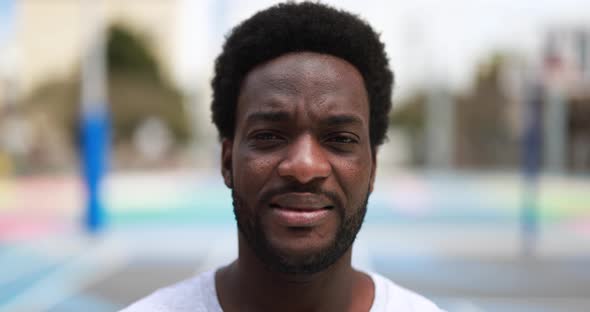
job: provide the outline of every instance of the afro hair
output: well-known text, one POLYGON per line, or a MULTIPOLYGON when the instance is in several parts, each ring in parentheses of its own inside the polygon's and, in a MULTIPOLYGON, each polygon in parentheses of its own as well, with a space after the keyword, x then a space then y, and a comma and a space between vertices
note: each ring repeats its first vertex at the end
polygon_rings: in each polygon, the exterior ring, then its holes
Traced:
POLYGON ((291 52, 313 52, 332 55, 347 61, 357 68, 363 77, 369 99, 370 111, 370 138, 373 149, 384 142, 388 123, 388 114, 391 108, 391 96, 393 84, 393 74, 389 67, 386 52, 378 34, 363 20, 356 15, 322 4, 309 2, 297 3, 288 2, 276 5, 257 13, 234 28, 226 39, 222 52, 216 60, 214 77, 211 82, 213 91, 212 110, 212 119, 218 130, 221 139, 226 138, 233 139, 235 131, 235 112, 242 82, 246 75, 257 65, 291 52))

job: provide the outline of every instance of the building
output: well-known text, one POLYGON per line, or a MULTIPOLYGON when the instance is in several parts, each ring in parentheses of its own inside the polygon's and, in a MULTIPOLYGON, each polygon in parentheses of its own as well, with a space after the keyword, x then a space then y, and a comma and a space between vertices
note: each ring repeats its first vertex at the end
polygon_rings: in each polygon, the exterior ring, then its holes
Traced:
MULTIPOLYGON (((84 11, 83 1, 77 0, 54 0, 50 1, 34 0, 23 0, 17 2, 16 12, 17 16, 15 37, 19 54, 18 77, 20 87, 19 95, 27 94, 46 80, 58 78, 66 78, 79 70, 81 58, 83 52, 85 36, 88 31, 88 12, 84 11)), ((151 47, 162 66, 163 75, 169 80, 174 81, 172 65, 178 44, 176 35, 177 5, 177 0, 127 0, 123 1, 115 0, 96 0, 103 16, 105 25, 116 23, 122 24, 146 39, 150 43, 151 47)))
POLYGON ((544 152, 546 166, 550 168, 554 166, 573 173, 590 172, 590 29, 583 27, 560 27, 551 29, 547 34, 543 54, 543 75, 542 79, 547 95, 544 110, 544 152))

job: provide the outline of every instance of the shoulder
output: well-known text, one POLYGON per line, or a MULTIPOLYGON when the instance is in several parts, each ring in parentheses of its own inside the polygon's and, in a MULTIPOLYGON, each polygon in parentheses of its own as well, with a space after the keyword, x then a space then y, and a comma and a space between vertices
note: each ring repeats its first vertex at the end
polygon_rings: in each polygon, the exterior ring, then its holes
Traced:
POLYGON ((402 287, 394 283, 390 280, 376 273, 367 273, 372 278, 375 285, 375 296, 373 306, 370 312, 406 311, 411 312, 445 312, 438 308, 434 303, 422 296, 412 291, 402 287))
POLYGON ((172 311, 177 312, 192 311, 190 312, 222 311, 220 310, 215 289, 215 270, 211 270, 203 273, 195 277, 158 290, 146 297, 134 303, 120 312, 137 312, 142 311, 165 312, 172 311))

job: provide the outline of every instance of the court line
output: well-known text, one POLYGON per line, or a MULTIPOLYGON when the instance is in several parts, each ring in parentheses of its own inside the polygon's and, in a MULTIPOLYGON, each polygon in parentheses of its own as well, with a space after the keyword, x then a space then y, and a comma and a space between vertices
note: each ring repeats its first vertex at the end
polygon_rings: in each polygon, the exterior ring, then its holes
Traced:
POLYGON ((45 271, 50 271, 57 267, 61 264, 66 262, 71 257, 65 256, 57 258, 42 257, 39 253, 31 250, 20 250, 17 248, 12 248, 13 250, 6 251, 4 255, 0 255, 0 268, 11 268, 8 270, 2 270, 0 276, 0 286, 16 282, 24 277, 27 277, 38 274, 45 271))
POLYGON ((77 294, 75 297, 68 299, 60 304, 49 312, 77 312, 81 311, 88 312, 95 312, 116 311, 120 310, 125 307, 115 304, 114 304, 105 299, 90 295, 86 294, 77 294))
POLYGON ((49 274, 27 289, 14 297, 3 306, 0 306, 0 312, 29 311, 46 311, 72 297, 80 293, 81 290, 113 273, 128 264, 130 256, 121 245, 112 241, 104 240, 93 242, 89 241, 90 246, 77 256, 49 274))

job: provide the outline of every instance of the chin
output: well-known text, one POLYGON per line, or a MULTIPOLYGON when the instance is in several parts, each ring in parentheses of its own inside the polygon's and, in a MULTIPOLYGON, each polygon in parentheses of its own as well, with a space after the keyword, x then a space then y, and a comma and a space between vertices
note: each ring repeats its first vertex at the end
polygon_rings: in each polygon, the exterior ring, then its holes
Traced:
POLYGON ((270 247, 272 252, 278 255, 282 258, 290 262, 295 263, 304 263, 312 260, 317 258, 321 255, 327 253, 330 249, 330 245, 327 244, 319 246, 309 245, 304 246, 298 245, 280 244, 282 245, 272 245, 272 243, 270 247))
POLYGON ((303 240, 286 242, 269 240, 265 255, 261 259, 267 266, 270 270, 293 274, 312 274, 320 272, 326 269, 342 257, 346 250, 338 249, 334 239, 323 242, 312 242, 303 240))

